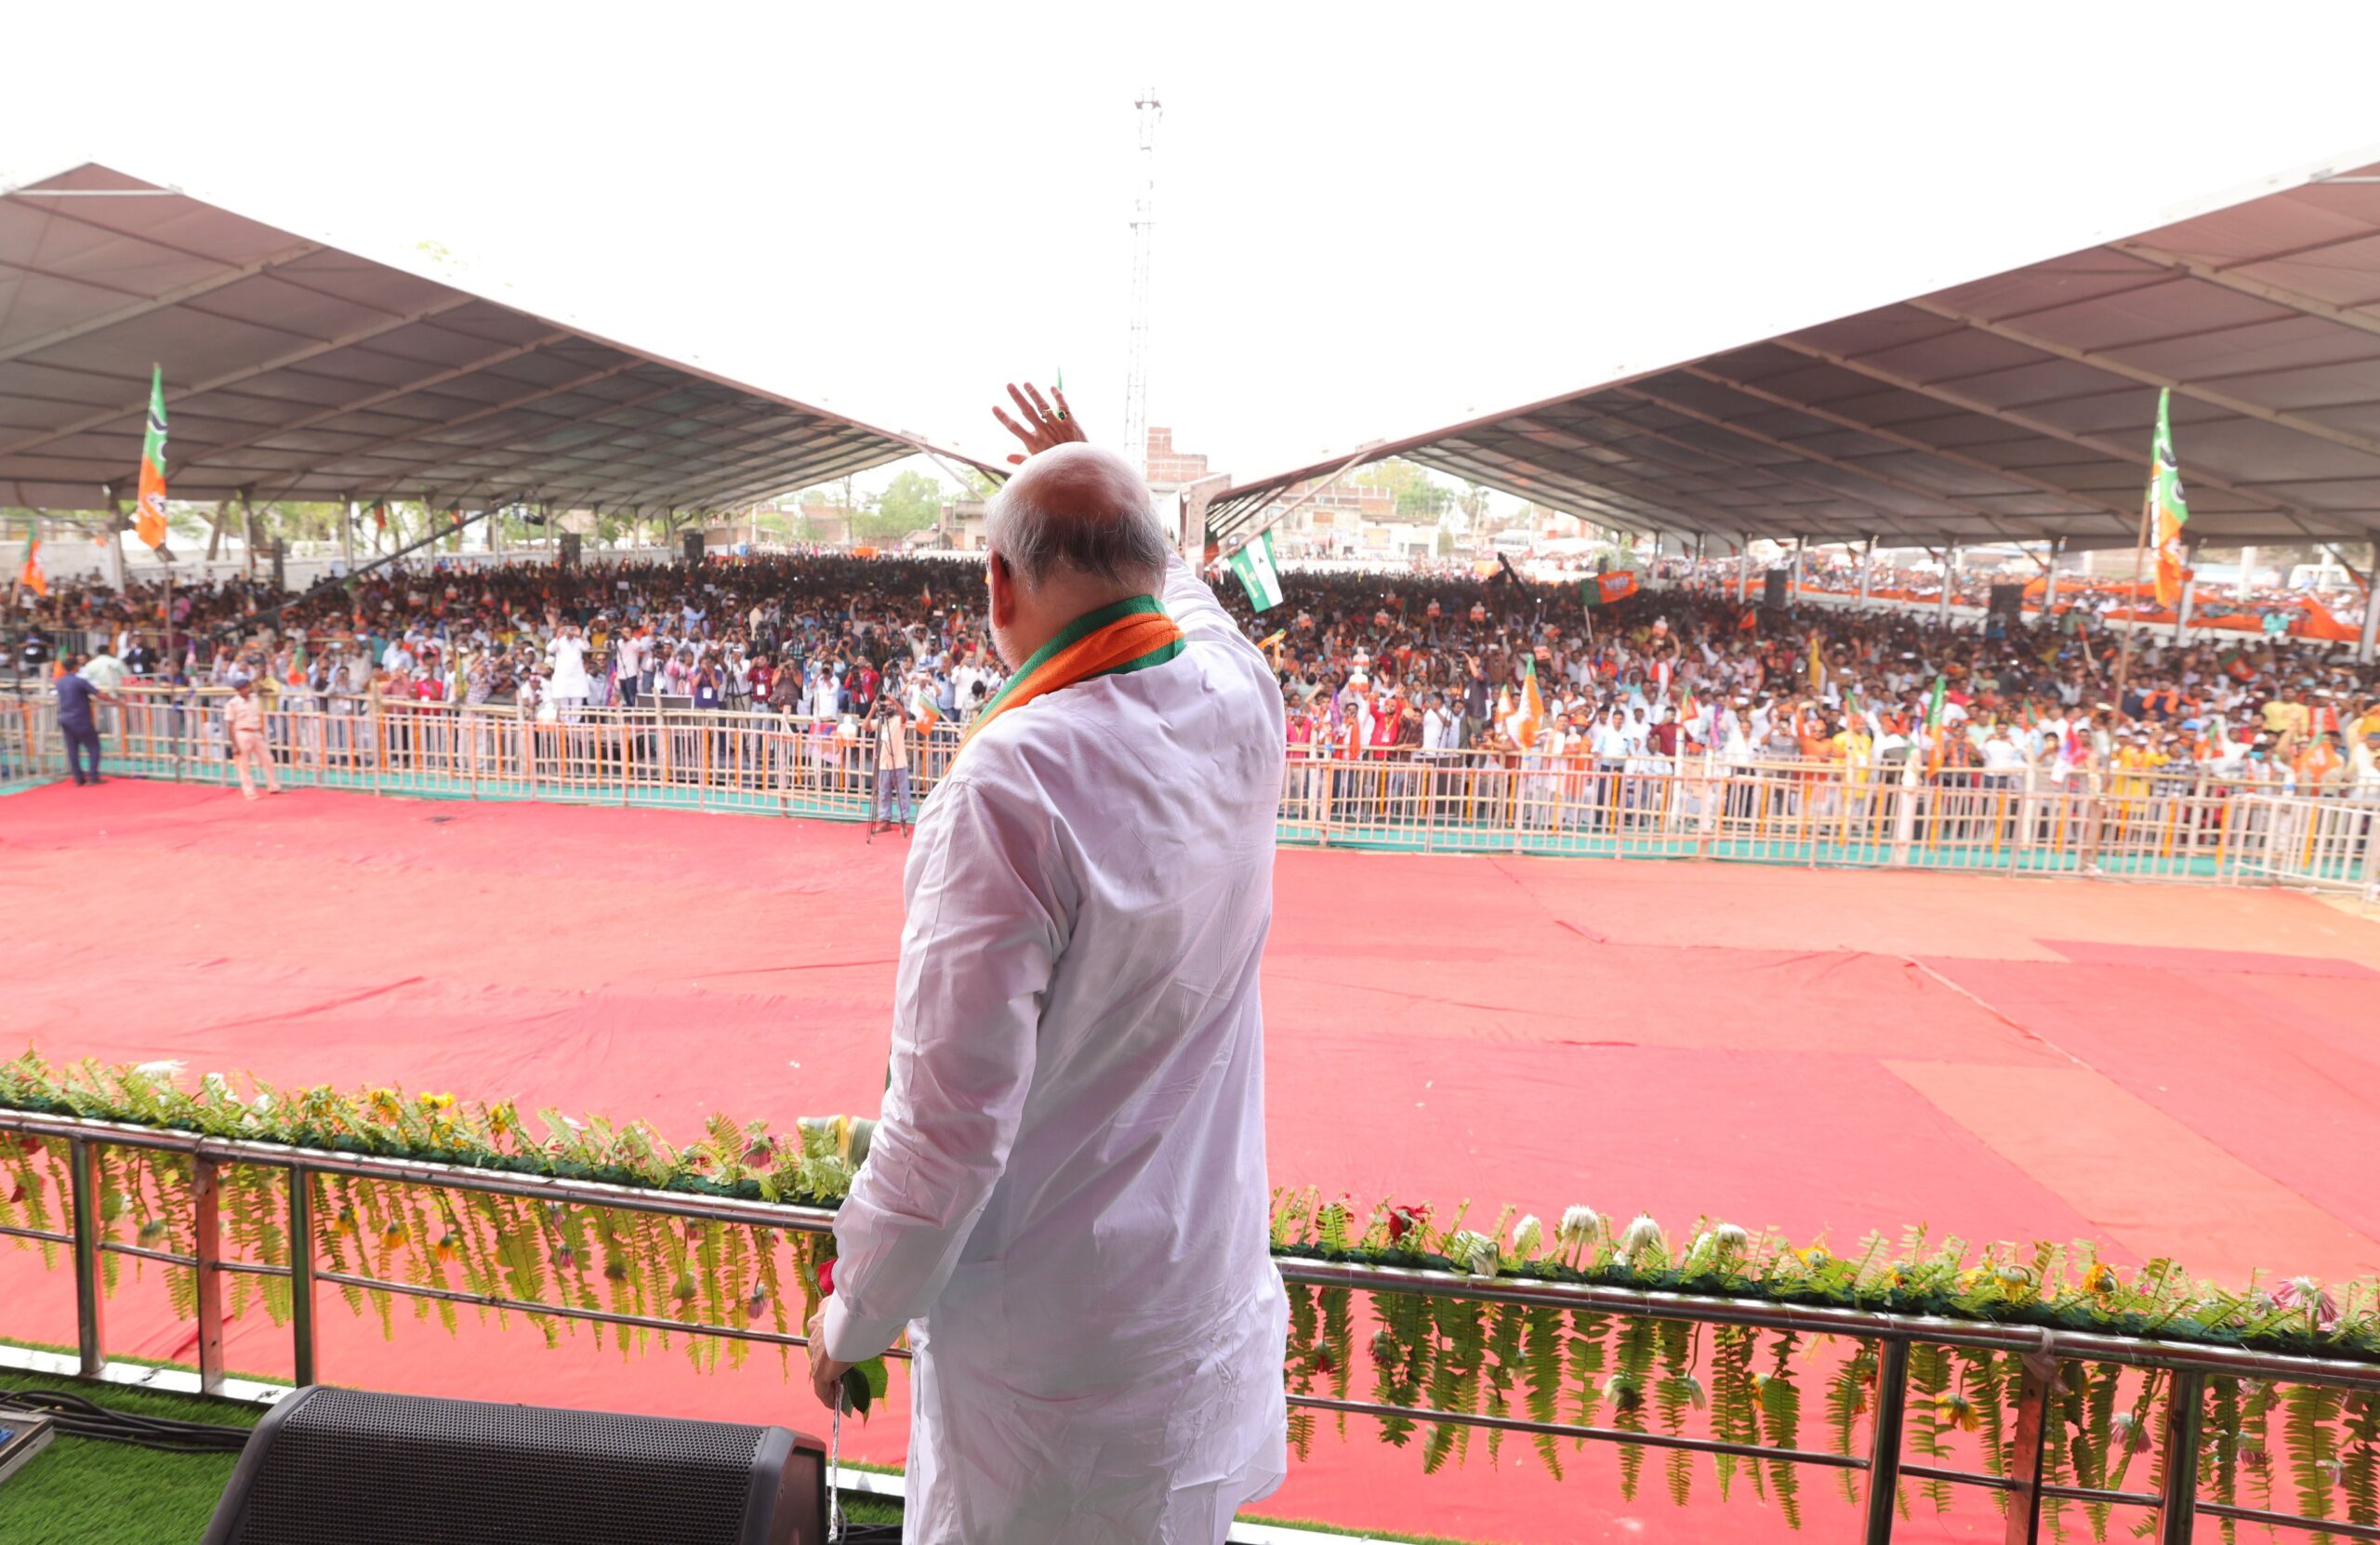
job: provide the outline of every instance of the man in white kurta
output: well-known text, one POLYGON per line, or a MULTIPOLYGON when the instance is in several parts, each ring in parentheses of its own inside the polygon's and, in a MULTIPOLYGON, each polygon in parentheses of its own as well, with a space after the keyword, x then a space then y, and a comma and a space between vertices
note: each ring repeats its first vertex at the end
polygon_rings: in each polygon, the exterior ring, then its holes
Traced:
POLYGON ((549 648, 549 659, 553 672, 549 694, 555 702, 562 721, 575 723, 588 697, 590 684, 585 665, 587 642, 575 625, 562 625, 549 648))
MULTIPOLYGON (((1160 666, 1083 680, 999 714, 971 740, 924 807, 908 863, 890 1085, 867 1160, 839 1216, 835 1285, 822 1321, 828 1371, 883 1351, 906 1327, 915 1354, 906 1538, 934 1543, 1223 1541, 1236 1509, 1272 1492, 1286 1472, 1285 1297, 1269 1256, 1259 963, 1270 919, 1275 817, 1286 747, 1281 701, 1263 659, 1178 558, 1164 573, 1161 600, 1186 645, 1160 666)), ((1004 498, 1049 461, 1104 457, 1149 521, 1144 490, 1119 457, 1071 445, 1036 457, 1004 498)))

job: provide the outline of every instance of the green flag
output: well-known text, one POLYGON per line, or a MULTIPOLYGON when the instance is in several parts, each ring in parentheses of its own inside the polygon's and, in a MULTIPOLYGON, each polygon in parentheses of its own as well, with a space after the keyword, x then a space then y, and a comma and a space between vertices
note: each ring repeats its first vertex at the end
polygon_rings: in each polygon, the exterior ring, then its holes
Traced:
POLYGON ((2187 559, 2180 537, 2189 516, 2173 443, 2169 416, 2170 390, 2161 390, 2152 449, 2152 468, 2149 492, 2157 601, 2162 608, 2177 606, 2186 575, 2187 559))
POLYGON ((1275 563, 1271 535, 1269 531, 1242 545, 1229 559, 1230 566, 1242 584, 1253 610, 1260 614, 1280 604, 1283 598, 1282 585, 1275 563))
POLYGON ((1938 674, 1926 706, 1924 725, 1929 734, 1941 721, 1946 696, 1947 678, 1938 674))

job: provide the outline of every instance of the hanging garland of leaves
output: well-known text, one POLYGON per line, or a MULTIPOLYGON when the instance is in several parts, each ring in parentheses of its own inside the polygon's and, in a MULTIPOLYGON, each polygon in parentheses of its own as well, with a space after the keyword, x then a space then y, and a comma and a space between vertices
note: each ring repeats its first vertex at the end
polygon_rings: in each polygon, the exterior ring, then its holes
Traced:
MULTIPOLYGON (((2084 1241, 2069 1246, 1871 1235, 1845 1255, 1704 1219, 1677 1244, 1647 1216, 1622 1226, 1577 1206, 1553 1229, 1506 1210, 1487 1232, 1466 1226, 1468 1206, 1439 1225, 1427 1208, 1282 1190, 1273 1199, 1276 1256, 2059 1327, 2380 1362, 2380 1296, 2367 1281, 2329 1291, 2303 1277, 2232 1290, 2189 1278, 2167 1261, 2120 1272, 2084 1241)), ((1876 1349, 1855 1339, 1566 1308, 1290 1283, 1286 1381, 1290 1392, 1402 1408, 1617 1428, 1786 1450, 1803 1447, 1805 1406, 1825 1432, 1806 1441, 1846 1457, 1865 1453, 1875 1399, 1876 1349)), ((675 1341, 697 1369, 741 1366, 760 1341, 540 1314, 538 1304, 774 1336, 797 1335, 813 1312, 832 1235, 384 1181, 314 1175, 317 1271, 461 1294, 461 1301, 334 1283, 350 1311, 394 1334, 400 1299, 415 1321, 456 1328, 459 1311, 529 1321, 550 1345, 581 1331, 628 1355, 675 1341)), ((54 1067, 32 1052, 0 1066, 0 1107, 508 1172, 831 1208, 850 1188, 867 1129, 842 1116, 799 1121, 787 1131, 715 1116, 693 1142, 676 1146, 648 1127, 381 1089, 280 1089, 211 1074, 183 1089, 178 1065, 54 1067)), ((2380 1393, 2219 1377, 2205 1380, 2200 1486, 2213 1500, 2270 1509, 2278 1480, 2304 1516, 2380 1525, 2380 1393)), ((2126 1490, 2136 1459, 2161 1483, 2172 1379, 2155 1370, 2064 1361, 2051 1393, 2040 1471, 2047 1483, 2126 1490)), ((2010 1474, 2023 1367, 2016 1353, 1918 1344, 1911 1351, 1905 1442, 1941 1467, 2010 1474)), ((183 1154, 97 1145, 101 1221, 109 1239, 185 1255, 194 1252, 193 1162, 183 1154)), ((218 1169, 224 1250, 231 1259, 285 1267, 291 1253, 285 1170, 236 1163, 218 1169)), ((1684 1506, 1707 1476, 1724 1500, 1740 1485, 1798 1526, 1812 1480, 1795 1461, 1665 1449, 1657 1457, 1661 1488, 1684 1506)), ((0 1132, 0 1223, 57 1232, 70 1209, 66 1145, 0 1132)), ((1474 1442, 1500 1462, 1505 1433, 1417 1416, 1376 1418, 1382 1441, 1417 1448, 1424 1473, 1469 1459, 1474 1442)), ((232 1273, 226 1310, 289 1317, 288 1279, 232 1273)), ((1578 1467, 1585 1440, 1532 1433, 1528 1451, 1557 1478, 1578 1467)), ((2047 1501, 2043 1516, 2062 1538, 2076 1512, 2094 1539, 2116 1523, 2106 1505, 2047 1501)), ((1638 1496, 1652 1451, 1627 1443, 1612 1446, 1622 1496, 1638 1496)), ((1933 1479, 1903 1483, 1900 1508, 1949 1509, 1953 1487, 1933 1479)), ((195 1314, 193 1273, 163 1266, 177 1312, 195 1314)), ((1302 1458, 1319 1434, 1318 1413, 1295 1409, 1289 1436, 1302 1458)), ((152 1261, 103 1253, 105 1288, 152 1261)), ((1837 1471, 1843 1499, 1858 1500, 1863 1478, 1837 1471)))

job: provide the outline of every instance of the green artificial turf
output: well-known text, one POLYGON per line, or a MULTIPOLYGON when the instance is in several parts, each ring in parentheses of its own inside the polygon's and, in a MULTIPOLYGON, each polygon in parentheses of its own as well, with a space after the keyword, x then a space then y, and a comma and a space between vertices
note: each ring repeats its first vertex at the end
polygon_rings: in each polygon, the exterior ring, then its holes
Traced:
MULTIPOLYGON (((61 1436, 0 1487, 0 1539, 11 1545, 193 1545, 202 1538, 237 1459, 232 1455, 175 1455, 114 1443, 61 1436)), ((129 1414, 252 1428, 263 1413, 260 1407, 144 1390, 0 1370, 0 1391, 39 1389, 65 1392, 129 1414)))

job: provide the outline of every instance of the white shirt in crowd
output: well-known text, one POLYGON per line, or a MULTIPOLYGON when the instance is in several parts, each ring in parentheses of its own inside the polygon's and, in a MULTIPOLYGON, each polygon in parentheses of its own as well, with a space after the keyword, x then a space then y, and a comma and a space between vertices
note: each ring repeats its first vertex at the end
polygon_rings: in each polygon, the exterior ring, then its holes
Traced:
POLYGON ((585 663, 586 642, 578 637, 566 635, 555 639, 549 647, 549 657, 553 669, 549 695, 560 699, 585 698, 588 685, 585 663))
POLYGON ((1426 751, 1458 749, 1460 745, 1459 720, 1448 710, 1434 706, 1423 714, 1422 748, 1426 751))

